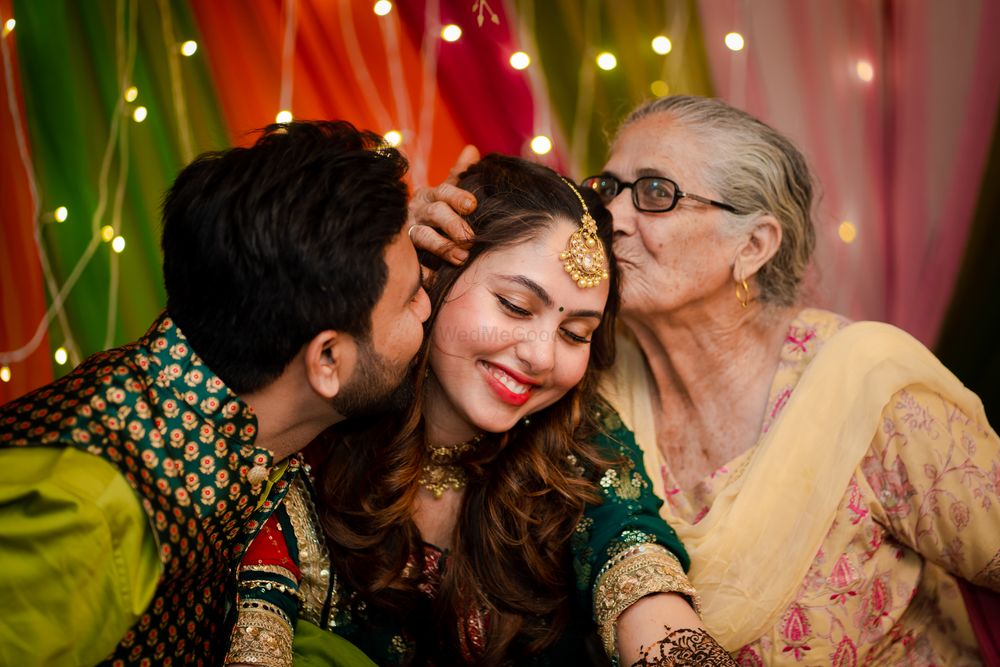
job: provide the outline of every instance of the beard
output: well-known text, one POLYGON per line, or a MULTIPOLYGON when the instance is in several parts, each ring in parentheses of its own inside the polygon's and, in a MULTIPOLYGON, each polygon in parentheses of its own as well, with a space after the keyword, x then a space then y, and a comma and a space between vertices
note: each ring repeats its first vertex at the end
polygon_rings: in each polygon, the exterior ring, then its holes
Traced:
POLYGON ((350 380, 346 383, 332 400, 332 406, 347 419, 365 418, 385 414, 399 414, 411 405, 415 396, 413 374, 416 359, 403 364, 394 365, 376 351, 370 339, 358 342, 358 363, 350 380))

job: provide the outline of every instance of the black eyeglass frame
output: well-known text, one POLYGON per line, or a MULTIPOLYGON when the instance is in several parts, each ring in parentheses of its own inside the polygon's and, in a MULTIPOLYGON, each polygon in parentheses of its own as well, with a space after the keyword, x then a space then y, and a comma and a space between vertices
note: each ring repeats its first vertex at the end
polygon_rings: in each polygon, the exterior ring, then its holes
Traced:
POLYGON ((657 176, 645 176, 638 178, 631 182, 622 181, 611 175, 596 175, 584 179, 581 183, 581 188, 588 188, 594 190, 600 197, 600 191, 594 186, 597 181, 610 181, 616 184, 615 191, 611 198, 604 202, 606 206, 623 191, 624 187, 632 190, 632 203, 638 211, 654 213, 668 212, 674 209, 681 198, 689 198, 704 204, 720 208, 736 215, 740 214, 736 208, 729 204, 698 195, 683 191, 673 179, 657 176), (645 180, 655 180, 668 182, 673 186, 674 192, 672 202, 665 208, 652 209, 641 207, 638 190, 635 186, 645 180))

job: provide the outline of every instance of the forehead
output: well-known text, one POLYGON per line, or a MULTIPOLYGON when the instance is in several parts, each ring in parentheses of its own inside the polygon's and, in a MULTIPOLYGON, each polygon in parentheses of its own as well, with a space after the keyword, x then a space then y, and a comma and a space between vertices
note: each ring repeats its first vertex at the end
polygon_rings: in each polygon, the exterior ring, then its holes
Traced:
POLYGON ((608 296, 608 280, 594 288, 579 288, 562 266, 566 263, 558 257, 567 247, 571 234, 578 229, 578 224, 559 217, 552 225, 535 238, 516 245, 504 247, 480 256, 475 263, 463 276, 472 281, 498 280, 503 276, 524 276, 539 284, 559 306, 569 309, 593 310, 603 311, 608 296))
POLYGON ((630 124, 619 133, 611 147, 611 152, 605 170, 625 179, 630 180, 642 175, 656 174, 672 178, 683 183, 700 182, 708 156, 706 150, 696 135, 673 117, 664 112, 647 116, 630 124))

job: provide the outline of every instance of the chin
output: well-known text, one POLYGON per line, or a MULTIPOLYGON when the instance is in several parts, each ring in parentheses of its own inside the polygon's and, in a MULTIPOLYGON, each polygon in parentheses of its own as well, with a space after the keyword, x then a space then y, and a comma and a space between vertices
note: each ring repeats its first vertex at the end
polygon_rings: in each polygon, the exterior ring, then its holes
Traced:
POLYGON ((475 429, 488 433, 501 434, 511 430, 525 414, 519 414, 513 415, 481 415, 469 420, 475 429))

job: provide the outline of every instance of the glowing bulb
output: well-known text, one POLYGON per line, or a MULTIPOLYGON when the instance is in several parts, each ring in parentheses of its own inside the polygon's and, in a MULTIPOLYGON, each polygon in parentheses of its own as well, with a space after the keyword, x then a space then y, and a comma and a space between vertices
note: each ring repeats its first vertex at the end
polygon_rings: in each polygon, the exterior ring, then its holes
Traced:
POLYGON ((664 55, 668 54, 672 49, 672 45, 671 41, 668 37, 660 35, 656 37, 652 40, 652 48, 657 54, 664 55))
POLYGON ((736 32, 729 32, 724 39, 725 43, 728 48, 733 51, 739 51, 743 49, 745 44, 743 36, 736 32))
POLYGON ((135 101, 138 96, 138 90, 136 86, 131 86, 126 89, 124 96, 125 100, 130 103, 135 101))
POLYGON ((0 368, 0 381, 6 383, 10 381, 11 377, 11 371, 9 367, 5 365, 0 368))
POLYGON ((532 151, 540 156, 548 153, 552 150, 552 143, 549 137, 542 135, 537 135, 531 140, 530 145, 532 151))
POLYGON ((839 225, 838 234, 840 238, 844 243, 849 244, 855 240, 857 236, 857 229, 853 222, 848 221, 844 221, 839 225))
POLYGON ((448 24, 442 28, 441 35, 444 40, 450 42, 455 42, 462 36, 462 31, 460 27, 454 24, 448 24))
POLYGON ((390 13, 392 9, 392 4, 387 0, 380 0, 374 4, 374 13, 379 16, 384 16, 390 13))
POLYGON ((602 69, 608 71, 613 70, 617 65, 617 60, 615 56, 608 52, 603 52, 597 56, 596 61, 598 66, 602 69))
POLYGON ((4 25, 3 32, 4 36, 5 36, 14 30, 16 23, 15 19, 11 18, 6 21, 4 25))
POLYGON ((193 40, 186 40, 181 46, 181 51, 182 55, 189 57, 193 55, 197 51, 198 47, 197 43, 193 40))
POLYGON ((403 138, 402 133, 397 130, 391 130, 385 133, 384 138, 385 142, 389 145, 395 147, 399 146, 402 142, 403 138))
POLYGON ((144 121, 148 114, 147 108, 143 106, 139 106, 134 109, 133 114, 133 118, 136 122, 140 123, 144 121))
POLYGON ((511 55, 509 62, 512 67, 517 70, 522 70, 526 68, 530 65, 530 57, 525 52, 519 51, 511 55))
POLYGON ((109 225, 104 225, 101 230, 101 237, 104 242, 111 242, 115 235, 115 231, 113 227, 109 225))
POLYGON ((660 80, 656 80, 650 85, 650 89, 653 94, 657 97, 664 97, 669 95, 669 85, 664 81, 660 80))
POLYGON ((54 354, 54 358, 55 362, 59 365, 63 365, 67 362, 68 358, 68 353, 65 347, 59 347, 54 354))
POLYGON ((856 72, 859 79, 867 83, 872 81, 874 77, 874 69, 871 63, 866 60, 859 60, 856 64, 856 72))
POLYGON ((292 113, 288 110, 282 110, 278 112, 275 118, 275 121, 280 124, 290 123, 293 119, 292 113))
POLYGON ((121 235, 114 237, 111 243, 113 251, 117 253, 121 253, 125 247, 125 240, 121 235))
POLYGON ((54 215, 55 220, 60 223, 64 222, 68 217, 68 209, 64 206, 60 206, 55 210, 54 215))

